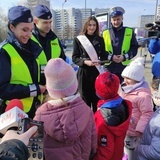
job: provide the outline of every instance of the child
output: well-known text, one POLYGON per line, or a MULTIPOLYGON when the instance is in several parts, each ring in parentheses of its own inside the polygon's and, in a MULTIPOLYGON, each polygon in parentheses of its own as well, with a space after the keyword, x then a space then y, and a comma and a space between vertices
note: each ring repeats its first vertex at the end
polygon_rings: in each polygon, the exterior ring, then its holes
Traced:
POLYGON ((153 79, 152 82, 152 87, 151 85, 153 92, 153 100, 156 106, 157 106, 157 110, 153 115, 146 127, 142 137, 142 139, 138 145, 136 149, 136 152, 137 160, 156 160, 160 159, 160 123, 160 87, 159 88, 160 83, 160 79, 159 78, 157 79, 153 79))
POLYGON ((106 72, 99 75, 96 80, 95 83, 96 94, 101 100, 98 101, 98 106, 99 110, 95 113, 95 119, 97 130, 98 137, 98 141, 97 152, 94 158, 94 160, 122 160, 123 155, 124 141, 127 129, 128 129, 131 112, 131 104, 130 102, 123 99, 119 96, 117 92, 118 92, 120 81, 118 77, 118 76, 109 72, 106 72))
POLYGON ((160 95, 160 77, 158 76, 157 78, 153 77, 151 85, 152 97, 152 99, 154 103, 154 111, 158 109, 160 106, 160 99, 159 101, 160 95))
POLYGON ((125 153, 128 154, 129 160, 135 160, 135 157, 134 150, 139 142, 139 141, 144 130, 146 125, 153 113, 153 107, 152 102, 151 91, 147 83, 144 78, 144 59, 143 57, 139 57, 133 61, 123 70, 122 75, 124 78, 124 82, 121 86, 122 90, 121 96, 126 99, 131 101, 132 103, 132 114, 129 127, 127 134, 125 138, 125 153))
POLYGON ((44 152, 46 160, 54 160, 52 159, 61 160, 68 160, 83 159, 88 160, 90 156, 93 156, 96 151, 96 145, 97 141, 96 130, 93 113, 92 111, 81 98, 79 94, 76 93, 78 85, 76 75, 76 73, 71 66, 61 59, 60 58, 50 59, 44 71, 46 78, 46 87, 51 98, 50 100, 37 109, 36 115, 34 119, 40 121, 44 121, 44 152))

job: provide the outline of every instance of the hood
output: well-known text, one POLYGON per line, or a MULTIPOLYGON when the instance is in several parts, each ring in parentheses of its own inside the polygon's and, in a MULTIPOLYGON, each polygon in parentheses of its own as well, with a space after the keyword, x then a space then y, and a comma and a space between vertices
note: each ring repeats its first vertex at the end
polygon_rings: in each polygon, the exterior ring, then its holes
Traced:
MULTIPOLYGON (((52 100, 44 104, 39 108, 38 109, 35 116, 40 117, 38 119, 44 122, 44 127, 45 131, 49 136, 58 141, 65 143, 69 143, 73 141, 79 137, 82 133, 86 127, 88 123, 92 112, 91 110, 82 99, 78 96, 71 96, 70 98, 66 98, 57 100, 52 100)), ((34 118, 37 119, 36 117, 34 118)))

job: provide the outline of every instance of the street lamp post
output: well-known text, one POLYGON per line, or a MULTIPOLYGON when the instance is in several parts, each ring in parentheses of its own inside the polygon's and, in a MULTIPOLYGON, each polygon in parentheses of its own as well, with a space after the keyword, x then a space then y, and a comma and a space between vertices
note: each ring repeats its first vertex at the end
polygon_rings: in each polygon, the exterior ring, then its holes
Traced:
POLYGON ((85 1, 85 21, 86 19, 86 0, 85 1))
POLYGON ((154 21, 158 20, 157 19, 157 10, 158 4, 158 0, 156 0, 156 6, 155 10, 154 21))
POLYGON ((62 40, 64 40, 64 8, 63 10, 64 4, 68 1, 66 0, 62 3, 62 40))

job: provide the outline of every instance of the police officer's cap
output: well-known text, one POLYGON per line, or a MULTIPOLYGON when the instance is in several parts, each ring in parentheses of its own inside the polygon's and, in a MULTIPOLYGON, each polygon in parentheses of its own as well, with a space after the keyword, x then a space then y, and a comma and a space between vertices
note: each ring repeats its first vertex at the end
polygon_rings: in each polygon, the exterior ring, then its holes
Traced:
POLYGON ((125 10, 121 7, 114 7, 112 8, 111 8, 109 12, 110 12, 110 14, 111 18, 117 16, 123 15, 125 12, 125 10))
POLYGON ((49 10, 47 6, 39 4, 39 5, 36 6, 34 10, 34 16, 38 18, 47 20, 52 18, 52 14, 50 10, 49 10))
POLYGON ((30 9, 27 8, 23 6, 18 5, 20 6, 15 6, 10 8, 8 12, 8 19, 9 21, 20 22, 30 23, 34 20, 33 19, 30 9))

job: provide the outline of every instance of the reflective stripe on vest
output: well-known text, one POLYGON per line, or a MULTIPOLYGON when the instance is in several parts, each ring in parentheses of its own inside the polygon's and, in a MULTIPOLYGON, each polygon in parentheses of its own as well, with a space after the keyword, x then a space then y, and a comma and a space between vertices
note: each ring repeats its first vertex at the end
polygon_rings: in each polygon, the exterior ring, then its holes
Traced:
POLYGON ((50 57, 55 58, 59 58, 61 53, 61 49, 59 43, 58 38, 55 39, 50 42, 51 48, 51 52, 52 56, 50 57))
MULTIPOLYGON (((123 42, 121 50, 121 54, 123 55, 129 51, 131 42, 132 34, 133 33, 131 28, 125 28, 125 32, 123 40, 123 42)), ((105 42, 105 50, 109 52, 111 54, 113 54, 113 50, 111 42, 111 38, 110 35, 109 30, 105 30, 103 33, 103 37, 105 42)), ((125 60, 127 61, 123 61, 122 63, 123 65, 127 65, 132 61, 130 60, 125 60)), ((112 62, 108 63, 106 64, 108 65, 112 62)))
MULTIPOLYGON (((25 86, 27 86, 31 84, 33 84, 32 78, 31 77, 30 72, 26 64, 15 49, 11 44, 7 44, 2 47, 7 52, 10 57, 11 61, 11 75, 10 84, 21 84, 25 86)), ((24 112, 28 113, 32 105, 34 97, 27 97, 29 98, 24 98, 20 100, 22 101, 24 108, 24 112)), ((39 58, 36 59, 36 60, 38 68, 38 72, 40 73, 39 60, 39 58)), ((42 95, 41 95, 37 97, 42 103, 42 95)), ((40 74, 38 74, 38 83, 40 80, 40 74)), ((8 101, 7 102, 8 104, 8 101)))
MULTIPOLYGON (((59 58, 61 53, 61 48, 59 44, 58 38, 55 39, 50 41, 51 51, 51 58, 59 58)), ((41 45, 34 35, 32 35, 31 39, 37 43, 42 47, 41 45)))
MULTIPOLYGON (((40 68, 41 74, 44 73, 44 69, 47 63, 47 59, 45 54, 43 50, 42 50, 41 54, 38 56, 40 63, 40 68)), ((43 49, 41 45, 37 39, 36 40, 35 36, 32 35, 31 38, 34 42, 38 43, 41 48, 43 49)))

